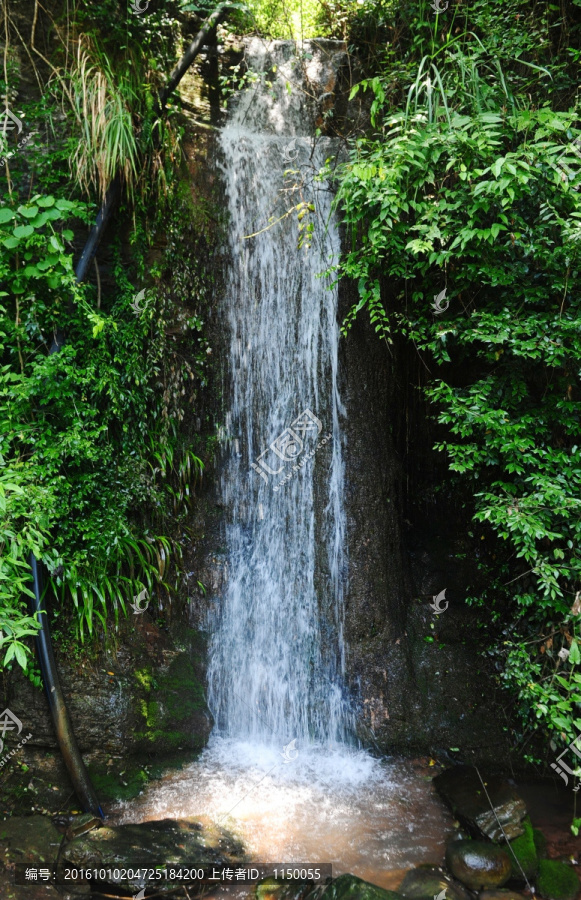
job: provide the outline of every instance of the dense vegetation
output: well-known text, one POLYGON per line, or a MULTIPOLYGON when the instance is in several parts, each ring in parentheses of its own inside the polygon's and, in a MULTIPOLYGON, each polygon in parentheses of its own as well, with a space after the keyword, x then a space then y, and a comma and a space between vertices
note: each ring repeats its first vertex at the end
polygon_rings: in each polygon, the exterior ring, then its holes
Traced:
POLYGON ((17 102, 21 57, 30 47, 20 39, 20 29, 8 27, 3 92, 23 124, 27 149, 21 150, 15 134, 5 137, 2 149, 4 191, 0 217, 1 346, 0 477, 0 643, 4 667, 16 661, 38 681, 29 656, 36 623, 26 614, 25 595, 30 592, 28 559, 31 552, 43 561, 60 602, 52 615, 61 617, 59 638, 103 635, 135 595, 146 589, 149 596, 168 597, 175 580, 180 531, 202 464, 183 435, 184 408, 194 408, 197 391, 206 381, 207 356, 201 316, 207 283, 181 258, 185 223, 198 218, 187 189, 181 189, 178 162, 182 130, 171 107, 163 118, 153 99, 173 66, 176 23, 163 13, 146 20, 119 14, 117 4, 105 3, 43 18, 44 51, 33 62, 40 95, 17 102), (109 249, 110 260, 102 283, 98 266, 87 284, 78 283, 73 269, 101 200, 115 175, 122 178, 124 199, 109 249), (193 306, 183 307, 176 327, 176 305, 166 284, 165 271, 179 267, 193 306), (153 265, 148 254, 163 237, 164 254, 153 265), (65 52, 49 38, 57 32, 64 40, 65 52))
POLYGON ((502 662, 502 679, 517 697, 520 722, 514 729, 529 760, 536 754, 525 746, 533 733, 550 732, 560 742, 570 743, 581 726, 581 440, 581 301, 581 180, 578 96, 579 17, 576 9, 512 0, 499 6, 484 2, 451 6, 438 16, 425 4, 392 4, 396 26, 385 4, 365 4, 358 33, 371 34, 369 25, 375 15, 376 35, 364 48, 368 75, 352 92, 370 96, 371 129, 356 140, 348 163, 339 168, 337 204, 352 235, 352 248, 342 261, 341 271, 358 283, 360 299, 345 322, 345 332, 364 309, 387 347, 404 339, 423 359, 423 389, 444 436, 436 448, 447 455, 457 493, 493 547, 482 563, 484 587, 469 602, 484 607, 493 627, 489 641, 502 662))
MULTIPOLYGON (((485 588, 469 601, 486 608, 494 625, 488 639, 521 715, 514 728, 528 759, 536 759, 526 743, 539 725, 564 745, 581 729, 581 422, 580 374, 581 344, 581 156, 577 82, 581 40, 581 3, 566 0, 559 6, 525 0, 444 2, 438 14, 426 0, 252 0, 234 6, 230 28, 275 37, 329 36, 345 39, 363 77, 351 94, 368 108, 368 128, 350 138, 350 160, 333 169, 339 210, 352 238, 339 270, 358 285, 360 299, 345 321, 345 336, 356 316, 367 312, 386 350, 405 344, 422 360, 422 390, 445 435, 439 442, 469 516, 485 530, 492 550, 482 563, 485 588)), ((180 118, 174 107, 163 117, 155 98, 176 60, 178 37, 194 33, 211 4, 153 3, 147 17, 132 16, 115 0, 45 13, 42 50, 7 17, 2 93, 31 136, 24 150, 10 136, 2 150, 6 183, 0 210, 1 367, 0 458, 0 641, 3 665, 29 667, 30 635, 36 629, 24 606, 30 551, 43 560, 78 636, 102 632, 139 590, 169 591, 169 557, 180 552, 176 538, 200 462, 184 435, 184 409, 207 379, 202 317, 208 286, 200 272, 191 273, 196 299, 185 319, 188 353, 172 338, 173 299, 164 286, 164 273, 179 255, 181 211, 192 202, 180 188, 180 118), (73 267, 104 191, 117 173, 123 178, 124 202, 113 236, 107 284, 77 284, 73 267), (37 94, 20 99, 22 54, 34 65, 37 94), (150 251, 163 230, 167 244, 162 262, 151 263, 150 251), (60 353, 49 353, 55 335, 67 335, 60 353)), ((202 230, 205 216, 188 209, 202 230)))

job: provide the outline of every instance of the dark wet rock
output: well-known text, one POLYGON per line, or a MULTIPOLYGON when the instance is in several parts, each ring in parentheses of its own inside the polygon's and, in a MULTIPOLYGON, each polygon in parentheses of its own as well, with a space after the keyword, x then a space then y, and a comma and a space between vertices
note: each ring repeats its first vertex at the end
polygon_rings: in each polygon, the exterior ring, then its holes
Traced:
MULTIPOLYGON (((236 866, 245 860, 242 845, 223 831, 214 827, 206 827, 192 819, 174 820, 166 819, 135 824, 126 824, 114 827, 103 827, 77 838, 63 847, 61 856, 67 863, 80 868, 129 869, 148 869, 163 865, 178 868, 236 866)), ((168 890, 175 886, 168 880, 155 881, 155 888, 160 891, 168 890)), ((115 881, 118 886, 133 890, 138 884, 138 880, 115 881)))
POLYGON ((440 867, 432 865, 422 865, 408 872, 399 886, 398 893, 402 894, 408 900, 431 900, 446 890, 446 900, 470 900, 470 894, 461 884, 452 880, 440 867))
POLYGON ((255 894, 258 900, 317 900, 325 889, 325 885, 316 885, 310 881, 290 881, 277 880, 271 877, 258 884, 255 890, 255 894))
POLYGON ((52 870, 63 837, 48 817, 39 815, 23 817, 12 817, 0 823, 0 897, 4 900, 71 900, 75 897, 80 898, 87 898, 91 892, 88 886, 79 887, 71 891, 60 888, 60 893, 53 887, 45 883, 41 883, 18 886, 10 883, 14 881, 14 866, 18 864, 38 868, 48 868, 52 870))
POLYGON ((537 882, 537 892, 546 900, 576 900, 579 894, 580 888, 579 878, 573 868, 567 864, 558 860, 545 860, 540 860, 537 882))
POLYGON ((492 890, 480 892, 478 896, 478 900, 527 900, 531 895, 525 895, 514 891, 498 889, 499 890, 492 890))
POLYGON ((5 883, 0 883, 0 896, 1 900, 89 900, 90 894, 90 889, 88 885, 78 886, 71 890, 61 887, 57 888, 49 884, 41 883, 26 885, 17 885, 5 883))
POLYGON ((528 817, 523 820, 524 834, 511 841, 507 849, 511 859, 512 869, 512 878, 522 882, 527 879, 530 881, 534 879, 537 873, 539 861, 534 839, 532 824, 528 817))
POLYGON ((457 841, 449 844, 446 850, 446 864, 451 873, 464 885, 471 890, 480 891, 501 887, 509 879, 512 869, 510 859, 506 851, 495 844, 482 841, 457 841))
MULTIPOLYGON (((365 881, 351 874, 345 874, 338 877, 332 884, 328 886, 320 896, 321 900, 402 900, 402 895, 398 892, 390 891, 365 881)), ((318 892, 318 887, 313 890, 318 892)))
POLYGON ((526 805, 513 786, 505 779, 498 776, 483 776, 486 792, 483 787, 476 769, 470 766, 457 766, 445 771, 433 779, 433 783, 439 794, 462 824, 476 837, 485 837, 494 841, 503 840, 502 829, 510 841, 525 832, 522 822, 527 813, 526 805), (497 820, 503 825, 501 830, 497 820))

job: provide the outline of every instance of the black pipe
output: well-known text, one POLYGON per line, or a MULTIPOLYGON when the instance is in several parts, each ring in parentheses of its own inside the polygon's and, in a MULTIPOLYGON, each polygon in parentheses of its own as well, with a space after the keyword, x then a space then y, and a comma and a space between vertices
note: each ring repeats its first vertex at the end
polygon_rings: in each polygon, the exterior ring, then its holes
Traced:
POLYGON ((78 748, 57 671, 46 612, 42 610, 43 581, 41 568, 33 553, 29 557, 32 574, 34 598, 30 598, 30 607, 32 614, 37 614, 37 620, 41 626, 35 638, 40 667, 59 746, 74 789, 86 812, 92 813, 97 817, 104 819, 104 815, 78 748))
POLYGON ((225 17, 228 10, 228 5, 219 8, 212 13, 204 24, 172 73, 166 86, 160 93, 160 102, 163 111, 167 99, 177 86, 183 77, 185 73, 207 40, 210 34, 225 17))

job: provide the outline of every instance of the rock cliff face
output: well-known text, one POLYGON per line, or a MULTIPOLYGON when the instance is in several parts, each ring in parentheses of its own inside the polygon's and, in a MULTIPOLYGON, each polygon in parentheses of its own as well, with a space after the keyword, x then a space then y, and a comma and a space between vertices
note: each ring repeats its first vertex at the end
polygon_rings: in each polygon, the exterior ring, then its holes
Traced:
MULTIPOLYGON (((430 752, 458 746, 464 758, 508 763, 508 749, 501 704, 490 668, 481 653, 475 614, 464 602, 469 583, 474 584, 475 573, 467 542, 450 528, 443 514, 434 508, 428 521, 407 482, 410 471, 425 464, 421 456, 405 458, 406 446, 414 453, 432 452, 412 433, 410 442, 401 439, 401 423, 406 421, 407 363, 398 347, 388 348, 368 323, 358 320, 342 346, 343 395, 346 408, 346 503, 347 507, 349 571, 346 606, 346 631, 348 676, 358 711, 360 737, 386 752, 430 752), (444 588, 449 605, 440 615, 429 604, 444 588)), ((343 316, 356 300, 351 288, 343 286, 343 316)))
MULTIPOLYGON (((132 797, 139 791, 160 765, 191 758, 205 746, 213 724, 205 699, 205 641, 198 632, 181 623, 170 630, 160 629, 147 614, 135 616, 122 625, 116 648, 92 658, 56 651, 57 663, 77 741, 102 802, 132 797)), ((10 761, 10 775, 3 787, 4 802, 10 808, 27 814, 33 808, 55 812, 71 799, 71 791, 60 755, 45 694, 19 674, 14 674, 2 703, 23 723, 23 733, 32 736, 10 761)), ((20 736, 7 733, 5 753, 18 743, 20 736)))

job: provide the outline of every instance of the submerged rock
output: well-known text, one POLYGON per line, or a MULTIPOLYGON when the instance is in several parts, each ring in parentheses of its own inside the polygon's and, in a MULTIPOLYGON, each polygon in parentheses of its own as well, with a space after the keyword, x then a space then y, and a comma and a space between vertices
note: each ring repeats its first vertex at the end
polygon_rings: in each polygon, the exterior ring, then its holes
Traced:
MULTIPOLYGON (((318 896, 323 900, 402 900, 402 895, 398 892, 387 890, 363 880, 353 875, 345 874, 340 876, 318 896)), ((321 890, 316 888, 313 890, 321 890)))
POLYGON ((467 887, 471 890, 480 891, 501 887, 509 878, 512 870, 510 858, 505 850, 494 844, 481 841, 459 841, 450 843, 446 850, 446 863, 451 873, 467 887))
POLYGON ((558 860, 540 860, 537 884, 537 890, 545 900, 576 900, 580 890, 579 878, 573 868, 565 863, 558 860))
MULTIPOLYGON (((80 868, 95 868, 127 870, 150 869, 164 865, 168 868, 232 867, 245 861, 245 855, 241 844, 226 833, 216 828, 205 827, 194 819, 179 820, 165 819, 135 824, 126 824, 114 827, 103 827, 75 839, 63 848, 62 859, 67 863, 80 868)), ((140 885, 138 876, 132 878, 126 877, 112 883, 132 891, 140 885)), ((175 888, 175 883, 162 879, 148 884, 154 884, 157 892, 175 888)))
POLYGON ((485 837, 494 841, 503 840, 503 829, 509 841, 524 833, 522 822, 527 813, 526 804, 512 785, 505 779, 496 776, 484 777, 485 792, 475 767, 469 766, 458 766, 445 771, 433 779, 434 786, 440 795, 463 825, 476 837, 485 837))
POLYGON ((422 865, 408 872, 398 888, 398 893, 402 894, 408 900, 432 900, 446 890, 446 900, 470 900, 470 893, 459 883, 453 881, 440 867, 432 865, 422 865))

